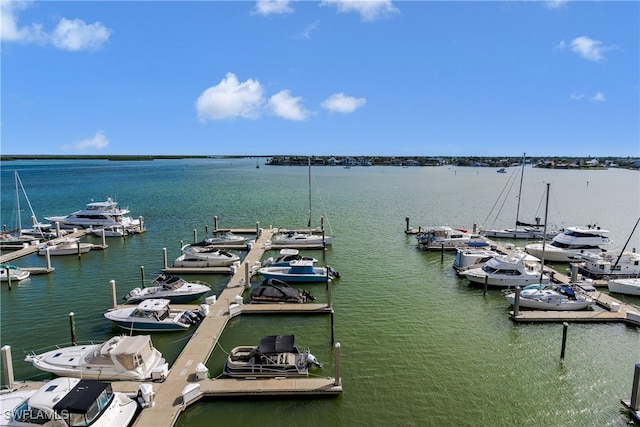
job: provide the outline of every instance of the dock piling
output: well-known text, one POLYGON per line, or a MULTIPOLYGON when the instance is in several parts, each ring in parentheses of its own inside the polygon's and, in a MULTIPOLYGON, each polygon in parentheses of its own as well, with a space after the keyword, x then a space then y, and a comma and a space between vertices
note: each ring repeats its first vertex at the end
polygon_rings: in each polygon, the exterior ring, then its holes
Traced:
POLYGON ((197 243, 197 229, 193 229, 193 242, 196 243, 197 243))
POLYGON ((632 386, 631 399, 630 404, 630 408, 635 411, 640 411, 640 363, 636 363, 634 371, 634 376, 632 386))
POLYGON ((117 306, 116 289, 116 284, 115 280, 110 280, 111 291, 112 299, 112 308, 114 308, 114 310, 117 306))
POLYGON ((3 385, 10 389, 14 386, 14 375, 12 363, 11 348, 9 345, 4 345, 0 350, 2 357, 2 372, 4 380, 4 384, 3 385))
POLYGON ((167 249, 165 248, 162 249, 163 253, 163 265, 165 269, 168 268, 167 257, 167 249))
POLYGON ((407 232, 407 234, 410 230, 410 219, 409 217, 405 217, 405 232, 407 232))
POLYGON ((562 361, 564 360, 566 344, 568 326, 568 322, 563 322, 563 331, 562 340, 561 353, 560 360, 562 361))
POLYGON ((77 343, 75 325, 74 312, 70 312, 69 315, 70 328, 71 338, 71 342, 74 346, 77 343))
POLYGON ((7 276, 8 290, 11 291, 12 289, 12 285, 11 272, 8 266, 6 268, 7 274, 6 272, 7 276))
POLYGON ((334 386, 338 386, 340 383, 340 352, 341 346, 339 342, 335 344, 335 373, 334 386))
POLYGON ((145 281, 144 266, 142 266, 140 267, 141 271, 141 288, 145 288, 145 281))
POLYGON ((217 231, 218 229, 218 217, 216 216, 214 216, 214 231, 217 231))
POLYGON ((517 317, 519 314, 519 306, 520 294, 521 290, 520 286, 516 286, 515 291, 514 310, 514 317, 517 317))
POLYGON ((486 275, 485 276, 483 290, 483 296, 486 296, 486 294, 488 286, 488 274, 486 275))

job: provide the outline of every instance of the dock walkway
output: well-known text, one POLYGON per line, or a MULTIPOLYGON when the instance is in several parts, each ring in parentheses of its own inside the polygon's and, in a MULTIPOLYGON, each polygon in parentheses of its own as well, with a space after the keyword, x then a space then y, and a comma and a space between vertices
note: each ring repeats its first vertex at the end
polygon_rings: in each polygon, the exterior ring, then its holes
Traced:
MULTIPOLYGON (((136 427, 149 426, 156 427, 174 425, 180 413, 189 405, 198 401, 206 396, 275 395, 334 395, 342 392, 341 383, 333 378, 292 378, 256 380, 218 379, 199 379, 196 370, 199 363, 205 364, 213 351, 229 320, 236 314, 230 315, 229 304, 236 302, 236 297, 243 294, 246 281, 245 277, 246 269, 259 263, 265 251, 265 243, 271 238, 272 230, 265 230, 258 238, 244 260, 245 268, 240 268, 232 275, 228 284, 210 308, 209 314, 205 317, 173 365, 165 381, 154 384, 154 407, 144 409, 134 423, 136 427)), ((117 382, 112 384, 115 390, 131 393, 136 391, 140 383, 128 382, 117 382)), ((267 307, 276 305, 271 303, 262 308, 267 311, 292 311, 283 307, 267 307)), ((326 306, 322 308, 315 304, 306 309, 310 311, 328 312, 326 306)), ((261 309, 247 306, 244 310, 248 312, 261 309)))
MULTIPOLYGON (((0 264, 8 263, 17 259, 37 252, 40 245, 28 245, 21 249, 9 252, 0 256, 0 264)), ((64 239, 73 238, 79 238, 84 236, 87 234, 87 230, 81 229, 72 233, 64 235, 63 237, 55 238, 48 242, 58 243, 64 239)))

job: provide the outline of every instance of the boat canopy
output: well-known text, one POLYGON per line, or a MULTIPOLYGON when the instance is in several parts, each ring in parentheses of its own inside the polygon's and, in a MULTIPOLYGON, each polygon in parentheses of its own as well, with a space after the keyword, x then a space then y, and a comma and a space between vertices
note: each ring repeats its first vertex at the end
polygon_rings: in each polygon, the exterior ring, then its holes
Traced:
POLYGON ((53 409, 60 413, 63 410, 73 413, 86 413, 96 402, 101 395, 106 392, 108 395, 112 394, 111 385, 108 383, 98 381, 80 380, 61 400, 56 403, 53 409))
POLYGON ((295 340, 294 335, 275 335, 271 336, 266 336, 262 337, 260 343, 258 347, 258 351, 263 354, 269 354, 291 352, 295 352, 295 348, 294 343, 295 340))
POLYGON ((113 352, 115 357, 121 365, 130 370, 136 369, 139 365, 152 358, 153 348, 150 336, 146 335, 122 337, 122 339, 113 352))

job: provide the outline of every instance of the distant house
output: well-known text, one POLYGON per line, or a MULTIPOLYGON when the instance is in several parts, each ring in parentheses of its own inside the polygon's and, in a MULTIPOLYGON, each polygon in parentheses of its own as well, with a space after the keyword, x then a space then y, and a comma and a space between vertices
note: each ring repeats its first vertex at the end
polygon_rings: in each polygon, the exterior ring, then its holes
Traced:
POLYGON ((591 159, 584 162, 585 166, 594 167, 599 165, 599 160, 597 159, 591 159))
POLYGON ((359 162, 357 163, 361 166, 372 166, 372 162, 370 159, 364 158, 360 158, 359 162))
POLYGON ((344 166, 355 166, 357 163, 355 159, 351 157, 348 157, 344 159, 344 166))
POLYGON ((413 159, 409 159, 407 160, 406 160, 404 165, 407 166, 419 166, 421 165, 420 162, 417 161, 413 159))

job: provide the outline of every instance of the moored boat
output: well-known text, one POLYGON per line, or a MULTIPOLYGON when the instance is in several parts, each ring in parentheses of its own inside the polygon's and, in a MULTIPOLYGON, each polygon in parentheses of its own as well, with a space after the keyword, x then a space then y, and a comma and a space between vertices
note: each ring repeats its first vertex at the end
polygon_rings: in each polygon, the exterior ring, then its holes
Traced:
MULTIPOLYGON (((473 284, 482 285, 486 282, 488 286, 508 288, 518 286, 522 287, 540 282, 541 278, 541 267, 540 260, 520 251, 518 251, 511 255, 502 255, 496 256, 487 261, 482 267, 468 269, 460 272, 461 275, 465 277, 473 284)), ((549 283, 551 279, 547 276, 542 276, 542 283, 549 283)))
POLYGON ((34 352, 26 356, 25 362, 32 363, 35 368, 61 376, 110 381, 119 380, 141 381, 152 378, 157 379, 166 377, 168 370, 168 365, 160 352, 153 346, 150 336, 146 335, 136 336, 115 336, 103 343, 76 344, 65 347, 56 347, 55 349, 38 354, 34 352))
POLYGON ((49 241, 43 244, 38 247, 38 255, 47 255, 47 253, 52 256, 76 255, 89 252, 94 246, 92 243, 81 242, 76 238, 65 238, 59 241, 49 241))
POLYGON ((263 267, 257 271, 266 279, 271 279, 273 278, 281 280, 287 283, 302 283, 325 282, 328 280, 335 279, 340 277, 339 273, 330 267, 315 267, 313 261, 304 260, 292 261, 289 266, 273 267, 263 267))
POLYGON ((460 247, 484 247, 489 246, 489 242, 485 238, 478 234, 474 233, 470 233, 466 230, 462 229, 457 229, 447 226, 437 226, 429 228, 423 232, 417 234, 416 237, 420 248, 428 250, 455 250, 460 247))
POLYGON ((239 346, 232 349, 225 364, 223 372, 225 376, 242 378, 253 377, 308 377, 310 367, 314 365, 320 368, 323 367, 308 350, 300 350, 295 344, 294 335, 274 335, 262 337, 259 346, 239 346))
POLYGON ((258 286, 252 288, 250 294, 251 303, 304 303, 314 301, 315 299, 308 291, 290 287, 287 283, 277 279, 266 279, 258 286))
POLYGON ((640 278, 636 277, 637 278, 613 279, 607 280, 607 285, 609 292, 631 295, 640 296, 640 278))
MULTIPOLYGON (((592 298, 565 285, 558 286, 546 285, 529 285, 520 291, 518 302, 519 307, 544 310, 561 311, 568 311, 581 310, 592 306, 595 302, 592 298)), ((516 291, 512 291, 505 295, 510 304, 515 306, 516 300, 516 291)))
POLYGON ((130 210, 126 208, 121 208, 112 198, 108 198, 104 201, 88 203, 85 209, 77 211, 65 216, 55 216, 45 217, 46 220, 53 224, 58 223, 61 228, 96 228, 114 226, 119 226, 132 227, 140 224, 139 219, 134 219, 129 216, 130 210))
POLYGON ((603 252, 598 254, 587 252, 580 255, 577 258, 578 273, 591 279, 612 278, 640 277, 640 255, 634 251, 615 252, 603 252))
POLYGON ((495 256, 502 255, 497 250, 484 248, 457 248, 456 255, 453 265, 454 270, 459 274, 463 271, 471 268, 480 267, 495 256))
POLYGON ((240 257, 227 251, 211 246, 198 246, 186 245, 182 247, 182 254, 174 261, 173 266, 176 267, 221 267, 230 266, 236 262, 240 261, 240 257))
POLYGON ((265 267, 270 266, 272 267, 289 266, 292 261, 306 260, 308 261, 317 262, 317 259, 300 255, 298 249, 288 248, 284 248, 279 251, 280 255, 275 259, 272 257, 267 258, 262 264, 265 267))
MULTIPOLYGON (((571 262, 578 256, 588 252, 599 254, 605 251, 611 240, 608 236, 609 231, 601 228, 595 225, 589 225, 585 227, 568 227, 561 233, 554 237, 550 243, 544 248, 545 254, 545 260, 553 262, 571 262)), ((532 255, 541 258, 543 251, 543 243, 533 243, 525 246, 526 252, 532 255)))
POLYGON ((30 271, 23 270, 19 267, 7 264, 0 264, 0 282, 6 282, 10 280, 18 282, 26 279, 30 277, 30 271))
POLYGON ((161 298, 170 300, 171 303, 184 303, 200 299, 211 290, 210 286, 202 282, 189 282, 178 276, 161 274, 154 279, 152 283, 153 286, 141 288, 135 288, 129 292, 124 297, 125 303, 138 303, 146 299, 161 298))
POLYGON ((109 310, 103 315, 108 319, 115 323, 119 327, 130 331, 153 332, 186 330, 196 323, 201 319, 200 314, 189 310, 174 309, 170 308, 168 299, 149 299, 143 301, 136 306, 109 310))

